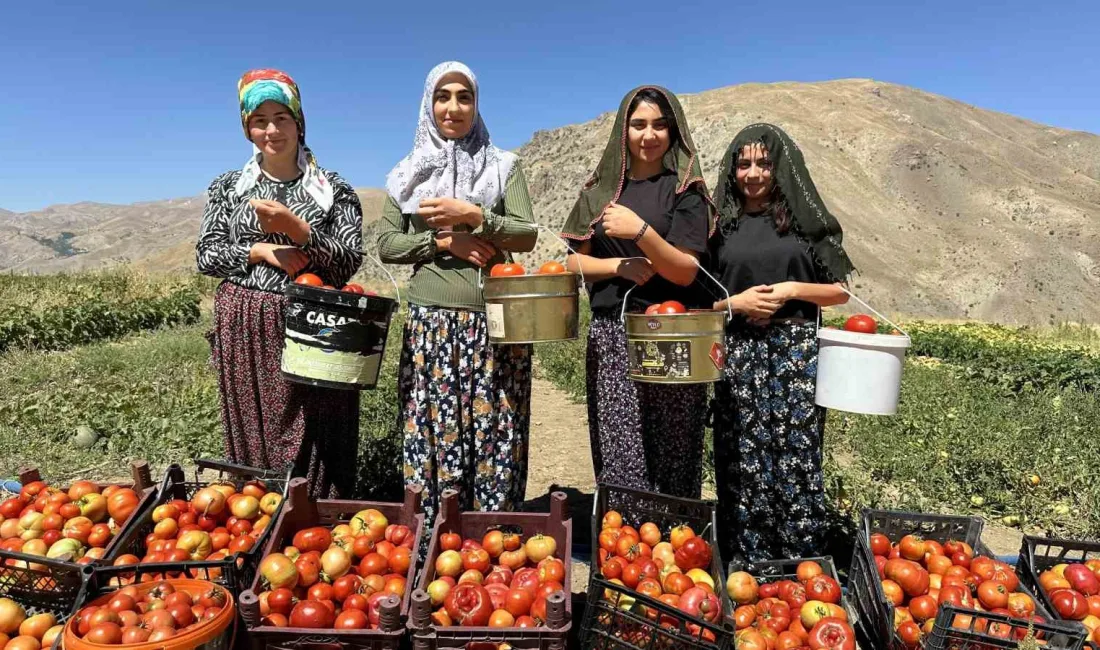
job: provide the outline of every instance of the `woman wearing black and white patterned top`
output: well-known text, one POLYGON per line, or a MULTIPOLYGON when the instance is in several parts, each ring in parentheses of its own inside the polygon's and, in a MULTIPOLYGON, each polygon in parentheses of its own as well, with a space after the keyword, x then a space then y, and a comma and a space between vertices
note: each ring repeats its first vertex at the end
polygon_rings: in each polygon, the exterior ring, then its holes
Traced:
POLYGON ((213 363, 218 374, 227 458, 232 462, 278 470, 293 466, 295 475, 309 477, 311 495, 317 498, 348 496, 354 491, 358 442, 358 393, 288 383, 280 374, 284 326, 284 286, 302 272, 313 272, 332 285, 342 287, 361 266, 362 211, 357 194, 343 178, 318 166, 304 139, 305 127, 298 88, 287 74, 273 70, 256 70, 245 74, 238 83, 243 128, 255 151, 243 169, 222 174, 211 183, 196 250, 198 271, 224 280, 216 292, 211 337, 213 363))

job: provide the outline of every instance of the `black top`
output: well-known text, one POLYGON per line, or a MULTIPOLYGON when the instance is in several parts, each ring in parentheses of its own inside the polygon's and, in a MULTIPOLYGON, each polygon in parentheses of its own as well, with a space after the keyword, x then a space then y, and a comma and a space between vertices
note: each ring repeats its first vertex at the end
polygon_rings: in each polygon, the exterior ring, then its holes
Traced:
MULTIPOLYGON (((632 210, 670 244, 703 254, 706 250, 709 222, 708 208, 704 197, 692 188, 677 196, 676 191, 678 181, 676 173, 666 170, 655 176, 641 180, 632 180, 628 178, 617 203, 632 210)), ((658 275, 654 275, 647 283, 630 292, 628 309, 634 310, 643 309, 652 304, 672 299, 679 300, 688 307, 710 307, 698 295, 699 277, 691 287, 679 286, 658 275)), ((640 247, 631 241, 607 236, 601 219, 595 224, 591 240, 590 255, 598 258, 647 257, 640 247)), ((589 289, 592 310, 621 309, 623 297, 635 284, 620 276, 592 283, 589 289)))
MULTIPOLYGON (((714 271, 731 296, 758 285, 792 281, 810 283, 824 283, 824 275, 815 263, 808 243, 791 230, 782 236, 776 231, 773 213, 769 211, 755 214, 743 214, 736 229, 724 234, 720 231, 712 240, 712 256, 714 271)), ((773 318, 795 318, 816 319, 818 307, 812 303, 794 300, 788 302, 774 314, 773 318)))
POLYGON ((290 208, 292 212, 309 223, 311 230, 309 241, 298 247, 309 257, 309 263, 301 272, 316 273, 329 283, 338 288, 350 280, 362 262, 362 212, 359 198, 349 183, 333 172, 321 169, 334 190, 334 203, 328 211, 323 211, 304 189, 300 178, 281 183, 262 175, 246 197, 237 196, 234 190, 241 171, 228 172, 213 180, 207 191, 208 200, 202 219, 196 250, 197 270, 206 275, 222 278, 250 289, 279 293, 291 279, 284 271, 264 263, 250 265, 248 261, 251 245, 260 242, 295 245, 288 235, 281 233, 266 233, 261 229, 255 209, 249 202, 250 198, 275 200, 290 208))

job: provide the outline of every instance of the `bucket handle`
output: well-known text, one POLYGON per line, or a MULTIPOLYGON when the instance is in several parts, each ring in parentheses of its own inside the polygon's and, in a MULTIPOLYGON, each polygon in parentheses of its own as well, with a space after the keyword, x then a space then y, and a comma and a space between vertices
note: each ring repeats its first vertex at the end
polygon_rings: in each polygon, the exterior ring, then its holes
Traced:
POLYGON ((395 289, 397 309, 400 310, 401 301, 400 290, 398 285, 394 277, 380 260, 376 257, 368 253, 364 252, 366 257, 377 265, 391 281, 395 289))
MULTIPOLYGON (((698 270, 703 272, 703 274, 711 280, 726 294, 727 298, 726 304, 729 318, 732 320, 733 316, 732 307, 729 303, 730 295, 725 286, 712 275, 706 271, 697 258, 693 258, 698 270)), ((625 313, 629 295, 631 291, 639 285, 635 284, 624 294, 622 307, 620 317, 621 322, 625 322, 625 313)), ((629 259, 649 259, 647 258, 626 258, 629 259)))
MULTIPOLYGON (((837 284, 848 296, 854 299, 864 307, 884 321, 890 324, 895 329, 902 333, 907 338, 911 338, 907 332, 887 317, 876 310, 866 302, 857 296, 841 284, 837 284)), ((822 323, 822 311, 819 307, 818 312, 818 327, 820 330, 822 323)))
MULTIPOLYGON (((572 250, 567 241, 550 228, 542 224, 535 224, 536 228, 547 233, 563 245, 567 252, 571 252, 572 250)), ((581 286, 586 286, 582 265, 578 262, 578 273, 580 276, 581 286)))

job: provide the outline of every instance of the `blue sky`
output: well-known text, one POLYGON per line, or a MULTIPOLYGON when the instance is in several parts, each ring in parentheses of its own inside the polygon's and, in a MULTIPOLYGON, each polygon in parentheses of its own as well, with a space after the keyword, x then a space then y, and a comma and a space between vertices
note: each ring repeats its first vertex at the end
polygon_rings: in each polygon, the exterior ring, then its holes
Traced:
POLYGON ((811 81, 864 76, 904 84, 1056 126, 1100 133, 1100 2, 951 1, 714 2, 559 0, 555 2, 284 2, 280 0, 242 2, 58 2, 5 2, 0 28, 0 207, 20 211, 83 200, 122 203, 199 194, 216 174, 241 165, 251 151, 238 122, 234 83, 243 70, 275 66, 290 72, 302 87, 310 143, 322 164, 341 173, 357 186, 377 186, 411 143, 424 75, 436 62, 452 58, 467 62, 481 78, 483 112, 496 143, 509 149, 523 144, 534 131, 587 120, 614 108, 625 91, 641 83, 659 83, 679 92, 695 92, 744 82, 811 81))

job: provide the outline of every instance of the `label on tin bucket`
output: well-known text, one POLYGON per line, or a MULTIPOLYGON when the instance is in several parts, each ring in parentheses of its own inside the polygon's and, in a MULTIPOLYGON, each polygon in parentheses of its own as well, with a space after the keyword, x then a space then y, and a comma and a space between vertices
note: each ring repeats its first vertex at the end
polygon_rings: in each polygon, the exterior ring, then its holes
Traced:
POLYGON ((353 384, 372 384, 377 376, 382 357, 381 353, 365 355, 352 352, 327 350, 307 345, 286 337, 284 344, 281 371, 300 377, 305 377, 338 383, 353 384))
POLYGON ((691 376, 691 340, 673 340, 651 341, 634 340, 629 342, 629 373, 632 375, 657 378, 686 378, 691 376))
POLYGON ((494 338, 505 338, 506 332, 504 314, 504 305, 499 303, 486 303, 486 310, 488 336, 494 338))

